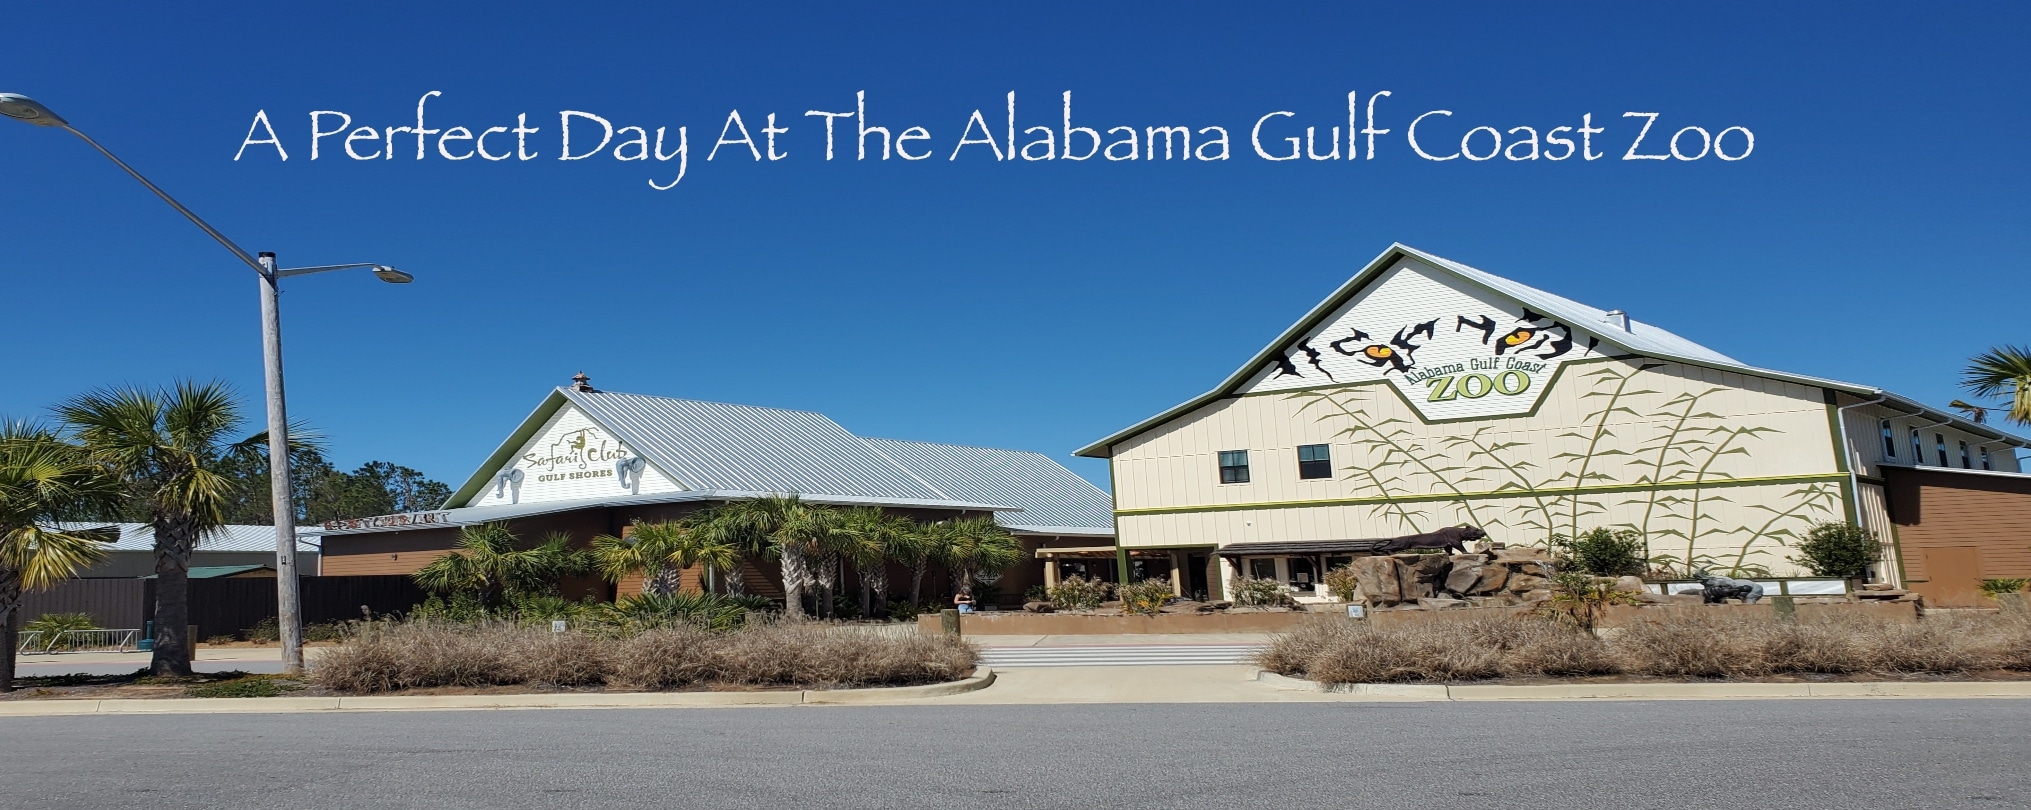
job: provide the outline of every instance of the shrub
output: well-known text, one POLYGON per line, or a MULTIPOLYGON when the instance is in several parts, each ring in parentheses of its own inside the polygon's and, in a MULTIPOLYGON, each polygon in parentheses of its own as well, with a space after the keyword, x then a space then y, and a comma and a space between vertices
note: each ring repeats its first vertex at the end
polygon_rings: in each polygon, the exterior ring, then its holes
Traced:
POLYGON ((1098 608, 1109 597, 1110 585, 1102 581, 1075 575, 1061 580, 1057 585, 1047 589, 1049 600, 1060 609, 1075 610, 1089 610, 1098 608))
POLYGON ((1116 589, 1118 597, 1122 603, 1123 613, 1131 615, 1139 614, 1154 615, 1160 612, 1161 607, 1174 598, 1171 583, 1167 580, 1151 578, 1140 582, 1123 585, 1116 589))
POLYGON ((1233 580, 1233 600, 1236 605, 1264 607, 1290 605, 1295 602, 1284 582, 1269 578, 1256 578, 1244 577, 1233 580))
POLYGON ((1812 527, 1797 544, 1798 555, 1787 559, 1806 568, 1816 576, 1828 577, 1857 578, 1866 576, 1868 569, 1883 557, 1881 545, 1874 535, 1852 523, 1821 522, 1812 527))
POLYGON ((628 635, 568 631, 564 633, 503 622, 452 624, 429 621, 373 624, 312 662, 309 677, 313 683, 339 692, 364 693, 443 686, 525 685, 566 687, 605 684, 626 688, 661 689, 697 685, 848 687, 936 682, 957 678, 975 665, 978 650, 959 638, 938 634, 891 636, 864 632, 858 627, 819 623, 755 620, 733 630, 715 632, 683 622, 628 635))
POLYGON ((1980 581, 1980 588, 1986 594, 1993 597, 2003 594, 2020 592, 2024 590, 2031 581, 2023 578, 2001 578, 1999 579, 1985 579, 1980 581))
POLYGON ((22 631, 40 633, 45 645, 58 634, 67 631, 81 631, 98 629, 91 616, 85 613, 58 613, 42 615, 24 625, 22 631))
POLYGON ((1616 590, 1613 580, 1602 579, 1580 571, 1555 571, 1550 578, 1551 599, 1543 605, 1543 609, 1585 631, 1592 632, 1597 622, 1611 606, 1619 604, 1638 604, 1636 595, 1616 590))
POLYGON ((1786 623, 1770 616, 1688 606, 1645 610, 1641 618, 1604 639, 1568 623, 1528 614, 1454 621, 1430 620, 1379 628, 1364 622, 1313 621, 1274 638, 1257 660, 1264 668, 1287 675, 1302 675, 1328 683, 1466 680, 1493 677, 1572 676, 1617 673, 1668 678, 1756 678, 1779 674, 1961 674, 1998 669, 2031 670, 2031 615, 1934 616, 1919 622, 1893 622, 1866 615, 1831 613, 1786 623))
POLYGON ((254 627, 243 630, 241 635, 251 642, 264 644, 278 643, 280 639, 279 623, 275 617, 267 617, 260 620, 254 627))
POLYGON ((1350 602, 1355 601, 1359 593, 1359 579, 1350 564, 1329 570, 1321 578, 1321 582, 1330 593, 1342 600, 1350 602))
POLYGON ((1644 536, 1638 531, 1627 529, 1617 531, 1599 527, 1572 537, 1555 535, 1551 544, 1554 554, 1568 560, 1578 570, 1592 575, 1612 577, 1630 575, 1641 576, 1648 569, 1644 536))

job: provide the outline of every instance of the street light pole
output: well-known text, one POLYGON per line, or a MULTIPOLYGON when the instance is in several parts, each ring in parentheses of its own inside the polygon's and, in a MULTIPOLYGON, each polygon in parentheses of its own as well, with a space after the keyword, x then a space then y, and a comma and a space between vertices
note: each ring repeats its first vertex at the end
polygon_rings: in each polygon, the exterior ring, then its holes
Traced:
POLYGON ((273 519, 276 535, 278 589, 277 594, 278 623, 284 671, 299 674, 304 666, 302 647, 298 572, 296 562, 296 532, 283 374, 279 310, 279 274, 275 252, 262 252, 257 259, 262 268, 259 281, 262 324, 264 373, 273 519))
POLYGON ((76 136, 105 156, 254 270, 260 279, 264 372, 271 485, 271 501, 277 545, 278 623, 285 671, 292 674, 301 673, 303 664, 294 510, 283 377, 279 313, 279 282, 281 278, 343 269, 370 268, 380 280, 391 283, 409 283, 413 276, 385 265, 362 263, 279 269, 273 252, 252 256, 100 144, 37 101, 19 94, 0 93, 0 115, 37 126, 60 128, 76 136))

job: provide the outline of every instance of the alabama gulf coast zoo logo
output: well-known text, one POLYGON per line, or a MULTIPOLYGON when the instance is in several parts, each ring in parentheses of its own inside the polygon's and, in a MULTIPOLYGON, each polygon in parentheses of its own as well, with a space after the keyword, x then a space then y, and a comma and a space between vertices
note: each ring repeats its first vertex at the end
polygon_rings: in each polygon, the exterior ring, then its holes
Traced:
POLYGON ((1579 335, 1572 327, 1525 308, 1518 314, 1454 314, 1372 331, 1342 321, 1329 330, 1300 341, 1293 350, 1277 358, 1263 388, 1287 388, 1306 385, 1388 380, 1425 419, 1452 419, 1525 413, 1535 407, 1557 366, 1566 360, 1593 355, 1599 338, 1579 335))

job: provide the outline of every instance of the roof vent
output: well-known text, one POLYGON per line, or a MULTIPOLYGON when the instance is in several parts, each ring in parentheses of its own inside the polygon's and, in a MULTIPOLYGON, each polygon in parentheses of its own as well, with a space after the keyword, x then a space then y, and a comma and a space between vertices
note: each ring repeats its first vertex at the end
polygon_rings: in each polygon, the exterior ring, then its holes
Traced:
POLYGON ((575 391, 595 393, 599 392, 590 385, 590 378, 582 371, 580 371, 572 377, 572 384, 571 389, 575 391))
POLYGON ((1625 311, 1619 310, 1613 310, 1605 313, 1604 320, 1609 323, 1614 325, 1626 332, 1631 330, 1630 326, 1631 322, 1629 315, 1625 311))

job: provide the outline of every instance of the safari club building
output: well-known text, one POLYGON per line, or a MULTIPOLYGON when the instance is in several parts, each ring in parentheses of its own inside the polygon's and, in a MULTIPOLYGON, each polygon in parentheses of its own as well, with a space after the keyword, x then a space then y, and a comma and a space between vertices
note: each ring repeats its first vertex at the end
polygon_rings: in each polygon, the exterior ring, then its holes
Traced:
POLYGON ((2021 475, 2015 451, 2027 441, 1877 388, 1753 367, 1620 312, 1598 309, 1399 244, 1388 249, 1211 391, 1077 451, 1111 461, 1121 559, 1166 557, 1215 594, 1236 575, 1275 577, 1309 591, 1321 570, 1367 548, 1361 541, 1472 523, 1500 542, 1533 544, 1599 527, 1639 530, 1654 556, 1715 569, 1760 566, 1779 576, 1797 571, 1786 548, 1816 522, 1851 520, 1875 533, 1888 547, 1875 578, 1917 589, 1935 601, 1963 601, 1978 577, 2031 576, 2031 476, 2021 475))
MULTIPOLYGON (((1113 557, 1109 495, 1048 457, 1030 452, 856 436, 821 413, 602 391, 581 374, 571 386, 554 389, 439 510, 326 523, 305 533, 321 536, 324 572, 330 575, 409 574, 454 549, 461 527, 495 521, 507 522, 520 539, 530 543, 559 531, 581 546, 600 535, 623 533, 632 522, 670 520, 721 502, 792 493, 811 503, 835 506, 873 506, 925 522, 989 515, 1020 538, 1033 558, 1097 553, 1113 557)), ((1007 571, 995 585, 1005 603, 1019 599, 1027 588, 1046 581, 1042 565, 1032 562, 1007 571)), ((780 573, 768 560, 747 560, 742 571, 749 592, 781 598, 780 573)), ((590 579, 566 584, 569 595, 627 593, 639 580, 611 586, 590 579)), ((926 593, 942 593, 942 571, 926 577, 926 593)), ((888 581, 908 583, 908 572, 895 565, 888 581)), ((710 587, 687 571, 686 588, 710 587)))

